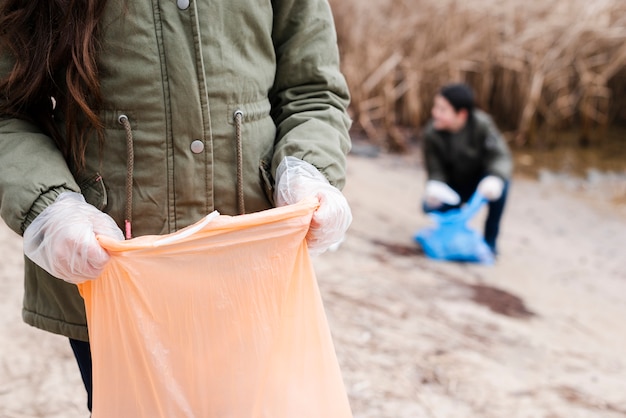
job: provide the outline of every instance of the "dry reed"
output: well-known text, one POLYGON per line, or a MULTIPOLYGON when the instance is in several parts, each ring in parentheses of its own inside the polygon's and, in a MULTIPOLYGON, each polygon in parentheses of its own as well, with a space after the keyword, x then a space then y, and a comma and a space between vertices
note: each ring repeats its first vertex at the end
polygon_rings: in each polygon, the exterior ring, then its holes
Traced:
POLYGON ((557 0, 551 3, 540 0, 376 0, 330 0, 336 22, 343 70, 352 93, 351 108, 355 129, 360 130, 372 141, 395 150, 404 150, 411 135, 404 133, 422 127, 429 117, 433 97, 441 85, 453 81, 465 81, 475 89, 479 106, 492 114, 516 145, 539 143, 538 129, 563 129, 576 125, 586 137, 592 129, 626 121, 626 13, 626 3, 622 0, 557 0))

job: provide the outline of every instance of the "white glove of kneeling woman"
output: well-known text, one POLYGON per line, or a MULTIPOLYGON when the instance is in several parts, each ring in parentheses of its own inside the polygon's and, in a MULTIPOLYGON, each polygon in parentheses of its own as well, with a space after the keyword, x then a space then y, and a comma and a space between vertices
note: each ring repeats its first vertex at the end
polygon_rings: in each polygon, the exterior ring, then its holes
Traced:
POLYGON ((53 276, 74 284, 99 277, 109 259, 109 254, 100 246, 95 235, 103 235, 120 240, 124 240, 122 232, 112 218, 86 202, 82 194, 71 192, 65 192, 60 194, 54 202, 40 213, 26 229, 23 238, 24 253, 30 259, 53 276))
POLYGON ((425 189, 425 197, 424 197, 426 205, 429 209, 439 209, 443 204, 454 205, 460 205, 461 199, 457 192, 445 183, 437 180, 428 180, 425 189))
POLYGON ((494 201, 499 199, 502 195, 504 187, 504 181, 499 177, 492 175, 488 175, 482 179, 479 183, 477 187, 477 191, 489 201, 494 201))
POLYGON ((318 255, 324 252, 330 247, 341 242, 344 238, 346 232, 352 221, 351 209, 346 199, 339 189, 331 185, 324 175, 316 168, 309 163, 292 156, 287 156, 281 162, 277 169, 276 176, 277 181, 274 195, 276 206, 282 206, 294 204, 308 197, 317 197, 320 205, 313 215, 306 238, 310 255, 318 255))

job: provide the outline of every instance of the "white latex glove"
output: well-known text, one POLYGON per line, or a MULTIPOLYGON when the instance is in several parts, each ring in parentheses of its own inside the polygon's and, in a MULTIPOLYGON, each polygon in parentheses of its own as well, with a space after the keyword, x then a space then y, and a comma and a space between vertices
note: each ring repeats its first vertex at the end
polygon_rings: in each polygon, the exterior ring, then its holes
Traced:
POLYGON ((25 230, 23 243, 25 255, 35 263, 54 276, 71 283, 78 283, 98 277, 109 259, 108 253, 101 247, 96 239, 96 235, 104 235, 120 240, 124 240, 122 232, 111 217, 85 202, 84 198, 81 194, 72 192, 64 192, 58 196, 55 202, 42 211, 25 230))
POLYGON ((499 177, 493 175, 489 175, 482 179, 479 183, 477 187, 477 191, 489 201, 493 201, 498 200, 501 196, 503 191, 504 185, 504 181, 499 177))
POLYGON ((438 208, 444 204, 457 205, 461 202, 460 195, 445 183, 437 180, 430 180, 426 182, 425 193, 425 202, 428 207, 434 209, 438 208))
POLYGON ((306 237, 310 255, 317 255, 322 253, 332 246, 337 245, 343 240, 346 232, 352 221, 351 210, 346 199, 340 190, 330 184, 326 178, 312 165, 295 157, 287 156, 281 162, 277 170, 276 176, 275 201, 277 206, 283 206, 296 203, 305 198, 313 196, 318 198, 320 205, 313 215, 309 230, 306 237))

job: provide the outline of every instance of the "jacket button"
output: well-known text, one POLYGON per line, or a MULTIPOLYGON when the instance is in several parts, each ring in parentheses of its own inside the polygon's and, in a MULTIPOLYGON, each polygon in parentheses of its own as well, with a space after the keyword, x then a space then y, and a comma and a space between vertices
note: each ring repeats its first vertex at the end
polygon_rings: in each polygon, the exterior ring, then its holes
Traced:
POLYGON ((204 151, 204 143, 200 140, 194 140, 191 144, 190 148, 193 153, 198 154, 204 151))
POLYGON ((190 0, 177 0, 177 5, 180 10, 185 10, 188 8, 190 4, 190 0))

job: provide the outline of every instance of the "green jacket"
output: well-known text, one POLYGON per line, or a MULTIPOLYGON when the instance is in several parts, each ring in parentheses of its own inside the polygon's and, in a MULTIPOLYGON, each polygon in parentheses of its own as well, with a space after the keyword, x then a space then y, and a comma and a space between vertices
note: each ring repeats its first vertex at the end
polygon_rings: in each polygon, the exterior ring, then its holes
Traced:
POLYGON ((424 160, 429 180, 438 180, 446 183, 458 193, 464 202, 468 200, 475 190, 478 183, 484 176, 494 175, 508 181, 512 174, 513 165, 510 150, 489 115, 479 110, 474 110, 471 121, 467 123, 465 127, 458 132, 454 133, 436 130, 433 126, 432 121, 426 126, 423 142, 423 148, 424 160))
MULTIPOLYGON (((104 30, 99 65, 102 90, 105 100, 102 116, 107 137, 101 159, 95 140, 87 152, 87 169, 79 175, 67 164, 51 140, 34 125, 19 119, 0 118, 0 214, 9 227, 20 234, 39 213, 63 191, 82 192, 88 202, 112 216, 121 228, 125 218, 126 199, 125 182, 128 158, 126 132, 118 117, 126 114, 131 130, 134 155, 132 214, 134 236, 170 233, 193 223, 214 210, 231 215, 239 213, 238 192, 243 191, 246 213, 272 208, 273 174, 283 157, 289 154, 314 164, 337 188, 344 186, 345 156, 349 149, 348 89, 340 71, 335 29, 327 0, 243 0, 139 1, 109 0, 102 26, 104 30), (243 183, 238 183, 237 167, 241 168, 243 183), (242 118, 235 118, 236 111, 241 111, 242 118)), ((54 278, 26 259, 23 319, 31 325, 76 339, 88 340, 83 302, 75 286, 54 278)), ((4 77, 12 64, 12 57, 0 55, 0 77, 4 77)))

